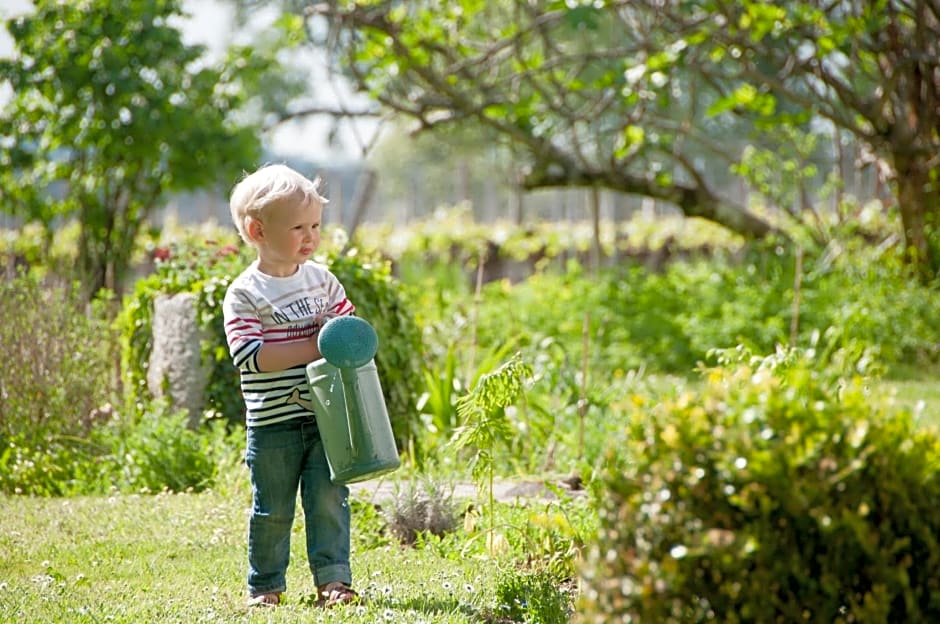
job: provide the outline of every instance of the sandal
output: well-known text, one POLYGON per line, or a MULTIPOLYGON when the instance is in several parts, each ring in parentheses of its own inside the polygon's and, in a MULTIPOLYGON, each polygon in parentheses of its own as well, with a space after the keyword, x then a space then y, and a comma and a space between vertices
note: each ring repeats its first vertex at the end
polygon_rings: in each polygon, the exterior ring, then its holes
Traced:
POLYGON ((317 606, 329 608, 341 604, 359 603, 360 599, 360 595, 344 583, 338 581, 334 581, 318 588, 318 595, 317 606))
POLYGON ((249 597, 248 604, 249 607, 275 607, 279 605, 281 600, 281 592, 268 592, 249 597))

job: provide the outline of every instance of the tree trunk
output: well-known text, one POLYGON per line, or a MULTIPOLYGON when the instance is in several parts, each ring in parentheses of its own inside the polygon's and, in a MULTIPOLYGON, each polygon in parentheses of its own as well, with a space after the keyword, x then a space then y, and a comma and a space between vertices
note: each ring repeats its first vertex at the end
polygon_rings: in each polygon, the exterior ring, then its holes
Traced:
POLYGON ((901 218, 903 239, 911 261, 918 274, 928 279, 933 271, 934 264, 928 236, 928 228, 937 227, 938 223, 937 212, 940 208, 937 204, 938 195, 936 191, 931 192, 930 176, 923 161, 916 159, 909 159, 896 156, 895 162, 897 193, 901 218))

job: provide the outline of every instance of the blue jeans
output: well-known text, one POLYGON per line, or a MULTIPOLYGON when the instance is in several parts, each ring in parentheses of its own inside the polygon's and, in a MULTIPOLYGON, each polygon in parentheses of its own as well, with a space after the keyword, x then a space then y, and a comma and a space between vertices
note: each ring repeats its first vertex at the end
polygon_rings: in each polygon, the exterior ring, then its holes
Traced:
POLYGON ((248 551, 249 566, 248 585, 250 595, 286 591, 286 570, 289 564, 291 531, 299 488, 306 523, 306 546, 309 565, 317 587, 335 581, 351 584, 349 560, 350 546, 350 513, 348 501, 348 487, 331 483, 329 469, 315 421, 312 416, 264 426, 248 428, 246 462, 250 472, 253 498, 249 524, 248 551))

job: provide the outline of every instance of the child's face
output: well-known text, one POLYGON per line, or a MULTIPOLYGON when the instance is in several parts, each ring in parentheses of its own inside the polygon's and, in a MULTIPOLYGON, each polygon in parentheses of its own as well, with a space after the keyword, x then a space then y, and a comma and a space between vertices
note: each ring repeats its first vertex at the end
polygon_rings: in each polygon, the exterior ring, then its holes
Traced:
POLYGON ((259 224, 260 234, 256 241, 263 269, 272 269, 276 274, 279 269, 286 271, 288 275, 295 270, 297 265, 306 261, 317 249, 320 243, 320 229, 322 214, 322 206, 316 202, 309 202, 304 205, 286 205, 274 206, 265 216, 263 221, 259 224))

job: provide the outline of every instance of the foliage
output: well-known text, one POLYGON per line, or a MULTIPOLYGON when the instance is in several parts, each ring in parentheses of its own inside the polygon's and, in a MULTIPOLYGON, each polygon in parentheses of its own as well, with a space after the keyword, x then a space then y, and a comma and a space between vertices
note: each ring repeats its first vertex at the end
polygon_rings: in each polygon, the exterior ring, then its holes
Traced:
MULTIPOLYGON (((210 367, 205 409, 211 414, 220 416, 231 423, 244 423, 244 405, 241 397, 238 374, 231 361, 224 333, 221 306, 227 287, 251 260, 249 250, 208 241, 182 241, 167 250, 168 259, 157 263, 155 273, 136 282, 134 293, 125 298, 118 323, 121 330, 122 372, 126 388, 136 396, 147 397, 147 369, 152 342, 151 330, 153 302, 157 296, 187 292, 197 295, 199 320, 205 332, 202 350, 204 363, 210 367)), ((414 403, 419 376, 415 354, 419 352, 420 333, 415 325, 400 286, 392 278, 387 264, 351 249, 342 254, 331 254, 322 258, 345 286, 347 294, 357 307, 357 315, 368 320, 376 328, 380 342, 376 363, 382 383, 386 404, 399 444, 406 445, 416 434, 414 403)))
POLYGON ((462 449, 472 449, 473 453, 470 463, 473 475, 481 489, 486 486, 490 521, 490 536, 493 537, 494 519, 494 453, 497 443, 504 443, 511 437, 511 430, 504 411, 513 404, 524 389, 525 382, 532 373, 531 366, 521 359, 518 354, 494 370, 481 376, 468 394, 462 396, 458 401, 458 415, 463 423, 455 432, 449 445, 459 453, 462 449))
POLYGON ((70 496, 121 493, 154 493, 164 491, 201 491, 216 484, 221 471, 239 461, 240 433, 228 431, 224 423, 218 419, 195 431, 187 427, 187 413, 183 410, 172 412, 158 401, 139 413, 131 406, 123 412, 108 405, 95 413, 94 419, 80 435, 47 431, 43 440, 29 440, 29 433, 11 436, 0 453, 0 492, 39 496, 70 496))
POLYGON ((0 454, 0 493, 34 496, 68 496, 109 491, 107 486, 102 488, 102 484, 109 484, 111 479, 99 469, 97 458, 101 451, 82 438, 66 435, 49 435, 47 439, 40 442, 29 440, 29 434, 17 434, 7 438, 6 443, 0 454))
POLYGON ((591 544, 597 529, 597 520, 593 502, 587 497, 574 498, 560 488, 545 490, 556 494, 557 498, 544 503, 534 501, 521 504, 501 522, 508 528, 505 533, 513 560, 524 564, 527 568, 542 571, 553 576, 558 581, 565 581, 576 575, 586 547, 591 544))
POLYGON ((783 246, 750 246, 735 254, 720 254, 671 262, 659 273, 638 264, 624 264, 591 277, 573 263, 565 273, 543 272, 513 286, 504 281, 487 285, 483 290, 476 338, 484 349, 512 334, 521 348, 533 347, 550 336, 564 352, 569 369, 576 367, 582 350, 582 337, 585 313, 590 315, 589 369, 600 376, 638 369, 687 375, 711 348, 744 344, 759 352, 770 352, 779 344, 789 344, 796 319, 796 345, 817 348, 822 355, 842 348, 867 349, 888 371, 915 361, 927 366, 937 362, 940 326, 933 311, 940 303, 935 287, 921 284, 893 249, 872 249, 851 243, 830 245, 822 254, 805 253, 800 290, 799 317, 794 319, 796 263, 792 250, 783 246))
POLYGON ((712 111, 732 110, 753 120, 758 132, 773 126, 800 127, 814 116, 831 123, 833 140, 841 143, 844 133, 853 137, 883 165, 889 166, 894 176, 902 234, 917 266, 934 275, 937 261, 928 245, 936 235, 940 186, 933 156, 940 146, 936 100, 940 89, 940 23, 934 10, 924 5, 890 1, 877 4, 859 0, 843 3, 833 12, 825 2, 814 0, 772 6, 749 3, 729 4, 703 0, 689 6, 671 2, 657 11, 665 32, 681 30, 689 47, 686 60, 697 64, 703 74, 727 87, 710 107, 712 111), (702 21, 693 16, 703 11, 713 17, 702 21))
POLYGON ((417 402, 416 407, 422 420, 423 433, 426 438, 431 439, 441 436, 447 439, 458 426, 457 413, 457 403, 463 388, 458 369, 458 353, 459 345, 452 343, 447 346, 443 357, 436 358, 423 361, 421 366, 424 384, 422 393, 417 402))
POLYGON ((229 58, 216 68, 203 61, 203 47, 187 45, 173 22, 183 14, 180 0, 134 0, 118 3, 101 0, 66 2, 38 0, 33 11, 10 19, 6 24, 15 44, 16 57, 0 62, 0 80, 12 88, 13 95, 0 112, 0 208, 42 226, 49 245, 59 224, 74 220, 80 228, 76 269, 91 295, 104 286, 121 289, 139 231, 149 215, 172 192, 210 187, 232 178, 259 157, 257 127, 237 112, 247 104, 255 84, 273 64, 273 59, 246 49, 233 49, 229 58))
POLYGON ((753 357, 746 348, 716 353, 720 366, 702 369, 706 385, 698 393, 682 392, 663 402, 639 402, 623 421, 622 435, 612 442, 593 484, 601 525, 585 569, 584 621, 729 622, 819 621, 832 622, 931 622, 940 614, 936 582, 940 566, 938 501, 940 497, 940 438, 934 430, 916 429, 908 412, 894 410, 866 389, 870 381, 856 374, 842 374, 856 366, 827 367, 809 351, 782 349, 767 357, 753 357))
MULTIPOLYGON (((828 362, 839 352, 853 352, 869 374, 883 372, 893 379, 908 376, 911 369, 934 370, 940 356, 940 324, 934 311, 940 305, 935 288, 922 285, 902 261, 898 247, 871 248, 851 232, 819 252, 808 250, 803 254, 798 315, 795 319, 797 264, 794 250, 783 245, 717 246, 712 254, 681 252, 657 271, 643 262, 628 260, 593 274, 573 260, 557 271, 555 265, 535 272, 522 281, 498 280, 484 285, 478 297, 469 292, 467 282, 442 279, 431 260, 422 274, 415 263, 408 276, 411 295, 424 332, 422 366, 425 382, 418 404, 424 427, 424 448, 435 449, 457 423, 456 400, 478 374, 494 365, 490 357, 511 346, 534 370, 524 403, 504 411, 511 433, 498 447, 496 459, 503 474, 580 470, 579 459, 596 457, 632 396, 647 394, 659 385, 694 382, 694 368, 713 348, 744 344, 759 352, 768 352, 795 339, 794 345, 815 349, 820 359, 828 362), (585 423, 583 441, 576 429, 579 422, 585 423)), ((434 249, 448 248, 442 232, 434 249)))
POLYGON ((231 361, 225 341, 221 307, 226 289, 231 281, 250 260, 247 253, 240 253, 237 247, 229 245, 222 246, 210 241, 183 241, 165 248, 163 260, 158 260, 152 274, 137 281, 132 293, 125 297, 116 324, 120 331, 121 359, 121 372, 126 395, 145 399, 150 396, 147 384, 147 374, 152 346, 152 317, 155 299, 159 296, 192 293, 198 296, 197 307, 205 338, 202 346, 203 360, 210 369, 206 391, 204 409, 214 415, 220 415, 232 423, 243 422, 244 406, 238 385, 238 375, 231 361))
POLYGON ((207 422, 197 431, 187 426, 188 414, 185 409, 172 411, 163 401, 156 401, 129 422, 116 421, 109 426, 96 429, 94 438, 97 443, 108 449, 108 455, 99 458, 102 475, 111 479, 111 489, 123 492, 156 493, 164 490, 174 492, 201 491, 214 485, 222 469, 241 460, 243 433, 237 430, 230 431, 220 418, 207 422))
POLYGON ((426 446, 429 451, 414 459, 422 462, 433 457, 433 449, 451 439, 461 426, 459 405, 468 388, 473 387, 483 375, 498 367, 505 358, 510 356, 516 345, 513 339, 507 339, 480 355, 474 345, 467 348, 465 333, 470 320, 461 318, 450 327, 445 327, 443 322, 426 325, 424 329, 424 357, 420 366, 424 381, 423 392, 418 398, 417 407, 422 426, 422 451, 426 446))
POLYGON ((0 331, 0 348, 18 365, 5 367, 0 376, 0 492, 53 496, 126 491, 202 488, 212 483, 222 462, 229 457, 229 440, 221 441, 224 431, 212 426, 199 434, 184 429, 178 418, 159 405, 149 406, 145 414, 138 413, 144 406, 119 401, 116 331, 111 322, 113 302, 105 297, 88 304, 78 287, 45 283, 29 274, 0 282, 0 305, 6 321, 0 331))
MULTIPOLYGON (((105 296, 90 304, 86 303, 78 286, 73 284, 46 284, 35 275, 19 274, 0 281, 0 315, 4 320, 0 327, 0 349, 8 363, 0 369, 0 454, 11 452, 12 445, 29 449, 37 444, 42 446, 57 438, 82 437, 101 414, 101 409, 117 399, 114 333, 106 318, 112 301, 105 296), (97 383, 89 383, 89 377, 94 377, 97 383)), ((0 460, 0 464, 10 468, 6 461, 0 460)))
POLYGON ((739 161, 732 165, 731 170, 743 178, 768 201, 775 206, 794 213, 798 217, 800 212, 807 208, 797 200, 807 196, 806 187, 811 183, 817 172, 817 168, 811 159, 818 150, 819 134, 787 126, 769 128, 765 132, 772 132, 775 138, 772 146, 762 147, 755 145, 748 145, 742 151, 739 161))
MULTIPOLYGON (((371 223, 359 226, 354 241, 363 248, 380 252, 394 262, 397 271, 419 278, 428 267, 458 269, 457 273, 472 283, 479 263, 483 260, 485 276, 491 275, 488 265, 519 263, 529 267, 522 276, 549 267, 563 267, 566 259, 584 256, 592 245, 593 233, 590 223, 580 220, 554 221, 546 219, 520 226, 501 219, 490 221, 476 221, 464 206, 437 209, 428 217, 411 221, 408 225, 371 223)), ((602 219, 600 243, 603 255, 608 258, 643 256, 666 251, 678 254, 717 249, 733 251, 741 246, 741 238, 706 221, 672 216, 645 217, 635 213, 631 218, 621 221, 602 219)))
POLYGON ((492 474, 492 451, 496 443, 504 441, 509 433, 505 416, 505 409, 512 405, 523 391, 525 382, 532 374, 531 366, 525 362, 517 354, 494 370, 481 376, 472 389, 458 400, 458 415, 463 423, 455 432, 452 444, 456 450, 471 448, 477 452, 472 463, 474 477, 479 478, 492 474))
POLYGON ((392 275, 389 263, 376 256, 352 248, 340 253, 332 253, 324 259, 343 284, 350 299, 356 306, 356 314, 374 324, 379 337, 379 349, 375 358, 390 419, 400 448, 420 444, 419 423, 415 410, 415 402, 420 390, 421 378, 420 374, 421 332, 415 321, 415 312, 404 288, 392 275))
POLYGON ((546 571, 522 571, 509 569, 500 571, 496 587, 497 611, 500 617, 504 617, 513 622, 521 622, 535 624, 566 624, 569 620, 571 600, 559 587, 559 580, 546 571))
POLYGON ((774 222, 725 198, 732 173, 744 174, 778 199, 840 171, 843 147, 872 154, 870 160, 893 171, 905 246, 913 249, 916 262, 928 262, 940 186, 934 160, 940 141, 937 106, 940 21, 929 3, 851 1, 837 4, 806 0, 781 6, 750 2, 728 3, 711 0, 597 3, 552 1, 535 4, 523 0, 489 3, 465 0, 445 6, 430 0, 405 4, 350 1, 309 5, 308 20, 325 19, 348 34, 345 38, 314 22, 307 32, 313 43, 333 46, 335 67, 376 104, 412 122, 422 131, 470 127, 513 148, 516 173, 526 189, 559 186, 605 187, 674 203, 687 215, 704 217, 750 237, 775 233, 774 222), (827 138, 818 148, 795 138, 809 133, 827 138), (776 163, 784 175, 768 186, 776 163), (782 155, 778 161, 754 159, 775 152, 782 155))
POLYGON ((78 255, 79 224, 73 222, 58 229, 54 240, 50 243, 46 229, 41 223, 31 222, 18 229, 0 229, 0 265, 6 267, 8 275, 20 271, 28 271, 34 278, 52 280, 68 280, 78 255))
POLYGON ((350 497, 350 511, 354 524, 354 531, 353 538, 356 548, 363 551, 389 547, 396 544, 395 538, 389 534, 386 516, 383 512, 383 507, 381 503, 357 497, 350 497))
POLYGON ((560 186, 604 186, 624 192, 654 197, 677 204, 688 214, 706 217, 748 235, 764 235, 772 229, 765 221, 743 209, 723 203, 703 181, 708 174, 723 175, 717 166, 693 165, 692 155, 704 151, 703 138, 687 130, 721 126, 727 137, 736 120, 728 114, 721 125, 711 121, 699 100, 712 90, 709 83, 694 84, 695 76, 682 65, 684 45, 676 45, 674 35, 655 32, 638 7, 623 4, 601 7, 578 3, 550 2, 536 7, 524 2, 458 2, 441 11, 434 3, 411 3, 407 8, 350 1, 316 10, 355 34, 334 43, 343 68, 371 99, 430 130, 461 124, 481 129, 517 149, 517 175, 527 189, 560 186), (650 48, 662 50, 647 72, 646 62, 650 48))

